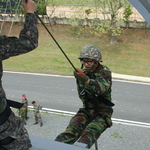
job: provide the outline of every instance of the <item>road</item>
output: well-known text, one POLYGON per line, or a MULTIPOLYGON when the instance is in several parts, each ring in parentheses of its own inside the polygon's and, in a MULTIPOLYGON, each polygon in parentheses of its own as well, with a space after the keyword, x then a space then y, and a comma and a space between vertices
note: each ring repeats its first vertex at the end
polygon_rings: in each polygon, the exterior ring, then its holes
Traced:
MULTIPOLYGON (((66 77, 49 75, 31 74, 27 74, 29 73, 24 74, 9 72, 4 72, 2 80, 3 86, 6 92, 7 98, 18 101, 21 101, 21 95, 26 94, 30 105, 33 100, 42 105, 43 107, 48 108, 67 111, 75 112, 83 105, 78 97, 75 80, 74 77, 66 77)), ((134 82, 119 80, 113 80, 112 93, 112 97, 114 104, 115 102, 113 118, 128 120, 141 122, 150 123, 149 111, 150 101, 149 102, 150 96, 150 84, 146 83, 142 83, 134 82)))

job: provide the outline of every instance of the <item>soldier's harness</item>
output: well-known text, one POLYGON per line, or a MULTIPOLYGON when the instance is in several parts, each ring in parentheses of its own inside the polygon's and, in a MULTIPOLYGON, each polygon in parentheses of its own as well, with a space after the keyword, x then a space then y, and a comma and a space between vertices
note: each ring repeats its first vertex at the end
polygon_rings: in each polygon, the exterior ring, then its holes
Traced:
MULTIPOLYGON (((103 97, 103 96, 95 94, 96 93, 92 93, 93 97, 92 100, 94 105, 95 115, 90 118, 90 114, 88 110, 88 103, 90 99, 88 99, 88 94, 91 94, 91 92, 87 91, 89 90, 83 89, 80 93, 79 95, 81 96, 85 95, 85 108, 80 109, 78 112, 80 113, 80 112, 84 113, 88 116, 89 120, 87 121, 87 125, 88 124, 94 120, 97 116, 99 116, 105 120, 108 128, 109 127, 111 126, 107 123, 106 119, 106 115, 102 114, 98 112, 98 108, 97 101, 100 100, 100 102, 110 107, 110 110, 113 111, 112 108, 115 104, 108 100, 103 97)), ((95 149, 98 150, 98 148, 97 139, 95 142, 95 149)))
MULTIPOLYGON (((9 122, 8 118, 9 118, 11 114, 11 110, 10 107, 12 107, 20 109, 23 105, 24 104, 15 101, 6 99, 6 97, 5 96, 4 94, 3 97, 0 97, 0 101, 2 101, 3 98, 7 100, 5 101, 7 101, 7 105, 5 109, 0 115, 0 126, 2 125, 7 121, 9 122)), ((7 145, 14 141, 15 139, 8 136, 9 137, 7 137, 2 140, 0 140, 0 150, 8 150, 1 145, 7 145)), ((0 70, 1 74, 3 72, 2 61, 3 59, 1 55, 0 56, 0 70)), ((0 35, 0 42, 4 40, 6 37, 5 35, 0 35)), ((9 125, 5 130, 1 131, 0 134, 4 132, 8 129, 9 125)), ((1 82, 2 82, 0 78, 0 86, 2 86, 1 82)))
MULTIPOLYGON (((98 100, 101 104, 102 103, 109 107, 110 111, 114 112, 113 111, 112 107, 115 105, 115 104, 105 98, 101 95, 99 95, 95 93, 84 88, 79 94, 81 96, 83 96, 84 94, 85 98, 85 108, 79 110, 79 112, 84 112, 89 117, 89 121, 86 123, 88 124, 98 116, 99 116, 105 120, 106 120, 106 115, 99 113, 98 108, 98 100), (88 110, 89 109, 88 106, 89 101, 91 101, 93 104, 94 105, 92 109, 95 110, 95 115, 92 117, 91 118, 88 110), (89 100, 88 95, 92 95, 94 97, 90 99, 89 100)), ((93 74, 92 76, 90 75, 92 79, 95 79, 95 77, 93 74)), ((108 123, 107 126, 109 126, 108 123)), ((107 124, 107 121, 106 122, 107 124)))
MULTIPOLYGON (((99 116, 105 120, 106 119, 106 115, 104 115, 98 112, 98 106, 97 101, 100 100, 100 102, 110 107, 112 111, 112 109, 111 106, 112 108, 115 104, 108 100, 103 97, 103 96, 92 93, 93 97, 92 100, 94 105, 93 109, 95 110, 95 115, 89 119, 88 123, 89 123, 93 120, 98 116, 99 116)), ((85 95, 85 108, 84 108, 78 111, 81 112, 85 112, 83 113, 87 114, 88 117, 90 117, 90 115, 88 111, 89 107, 88 109, 88 103, 90 99, 88 98, 88 94, 91 94, 91 92, 87 91, 89 90, 84 89, 80 92, 80 96, 81 94, 82 96, 85 95)))

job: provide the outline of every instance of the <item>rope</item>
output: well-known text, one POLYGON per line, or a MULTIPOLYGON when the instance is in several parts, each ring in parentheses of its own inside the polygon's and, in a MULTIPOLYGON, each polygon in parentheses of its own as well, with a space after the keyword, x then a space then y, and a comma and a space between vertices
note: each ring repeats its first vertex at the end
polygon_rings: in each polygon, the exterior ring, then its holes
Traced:
MULTIPOLYGON (((19 0, 17 7, 15 11, 15 14, 13 15, 15 15, 13 19, 12 20, 11 25, 9 30, 8 35, 9 36, 11 32, 13 24, 14 24, 14 20, 18 11, 21 1, 22 0, 19 0)), ((10 3, 10 5, 11 5, 11 4, 10 3)), ((12 15, 12 12, 11 13, 12 15)))
POLYGON ((70 60, 61 47, 54 37, 48 29, 44 23, 35 11, 34 15, 35 14, 45 28, 54 41, 59 48, 67 59, 71 65, 74 69, 75 71, 76 69, 70 60))
MULTIPOLYGON (((0 34, 1 33, 4 23, 4 19, 3 19, 0 30, 0 34)), ((7 1, 6 7, 4 13, 5 14, 6 14, 7 6, 8 6, 8 2, 7 1)))
MULTIPOLYGON (((10 34, 12 29, 13 23, 14 25, 14 20, 19 8, 20 4, 21 4, 21 0, 19 0, 17 4, 18 4, 15 10, 14 17, 11 22, 10 28, 8 32, 8 37, 10 34)), ((5 16, 7 14, 7 10, 9 7, 10 13, 10 15, 14 14, 12 12, 12 6, 11 1, 6 1, 8 2, 4 2, 6 3, 6 8, 5 6, 4 12, 0 12, 3 13, 5 16)), ((1 25, 0 32, 1 33, 5 22, 4 17, 1 25)))

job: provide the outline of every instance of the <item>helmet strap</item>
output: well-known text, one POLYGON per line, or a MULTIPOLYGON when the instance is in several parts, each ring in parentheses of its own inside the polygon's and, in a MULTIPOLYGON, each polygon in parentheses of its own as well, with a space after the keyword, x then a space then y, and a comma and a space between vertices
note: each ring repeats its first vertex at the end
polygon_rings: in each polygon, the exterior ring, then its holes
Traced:
POLYGON ((81 69, 83 69, 83 64, 81 64, 81 69))

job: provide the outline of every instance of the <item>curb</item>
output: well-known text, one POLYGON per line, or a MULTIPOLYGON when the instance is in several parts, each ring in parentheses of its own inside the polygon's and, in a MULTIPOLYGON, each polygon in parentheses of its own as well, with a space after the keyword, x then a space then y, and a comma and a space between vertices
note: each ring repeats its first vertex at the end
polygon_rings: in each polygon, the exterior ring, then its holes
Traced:
MULTIPOLYGON (((150 83, 150 77, 143 77, 139 76, 127 75, 122 74, 112 73, 112 78, 114 79, 118 79, 132 81, 141 82, 150 83)), ((10 73, 25 74, 33 75, 48 76, 62 77, 66 77, 75 78, 72 76, 66 76, 58 75, 46 74, 36 73, 22 72, 9 71, 5 71, 3 72, 10 73)))
POLYGON ((112 73, 112 78, 114 79, 118 79, 127 80, 141 82, 150 83, 150 78, 148 77, 135 76, 131 75, 126 75, 120 74, 112 73))

